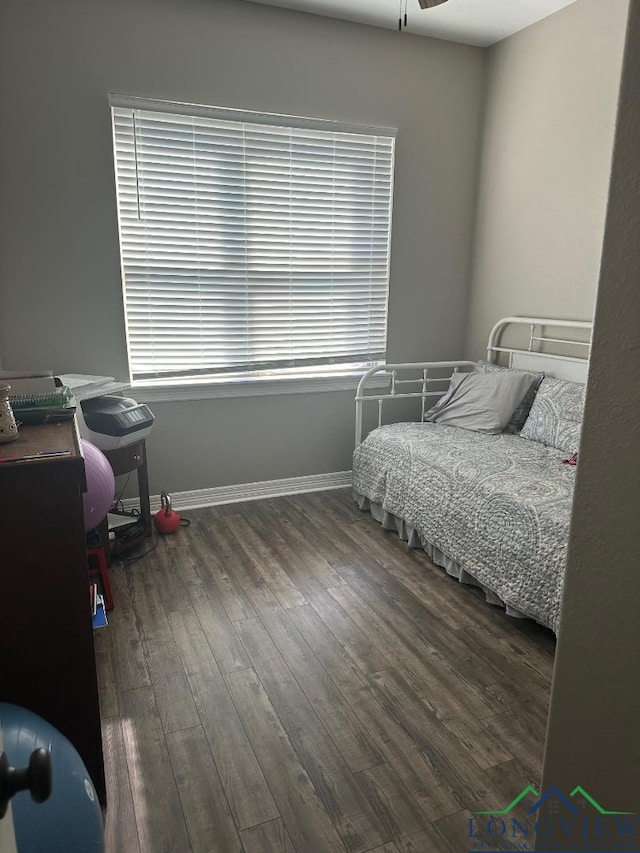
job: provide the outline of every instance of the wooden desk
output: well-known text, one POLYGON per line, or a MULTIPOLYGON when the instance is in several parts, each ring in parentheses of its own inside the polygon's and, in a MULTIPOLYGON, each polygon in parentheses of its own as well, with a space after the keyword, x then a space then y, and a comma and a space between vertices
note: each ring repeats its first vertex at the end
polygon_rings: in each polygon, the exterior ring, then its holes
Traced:
MULTIPOLYGON (((102 451, 108 460, 116 476, 126 474, 135 470, 137 474, 138 489, 140 504, 140 514, 144 524, 143 537, 150 537, 152 533, 152 521, 150 505, 145 439, 141 439, 135 443, 115 449, 102 451)), ((109 531, 108 520, 106 517, 98 527, 101 540, 104 545, 107 564, 110 568, 112 561, 111 548, 109 540, 109 531)))
POLYGON ((150 506, 148 475, 145 440, 141 439, 136 442, 123 447, 103 451, 111 466, 116 476, 128 473, 135 470, 137 474, 141 516, 144 522, 144 535, 149 538, 152 534, 152 522, 150 506))
POLYGON ((106 795, 93 636, 89 607, 87 564, 82 498, 86 487, 84 466, 75 420, 62 423, 21 427, 18 440, 0 446, 0 700, 29 708, 60 730, 73 744, 84 761, 102 804, 106 805, 106 795), (68 455, 17 462, 13 458, 45 450, 65 450, 68 455))

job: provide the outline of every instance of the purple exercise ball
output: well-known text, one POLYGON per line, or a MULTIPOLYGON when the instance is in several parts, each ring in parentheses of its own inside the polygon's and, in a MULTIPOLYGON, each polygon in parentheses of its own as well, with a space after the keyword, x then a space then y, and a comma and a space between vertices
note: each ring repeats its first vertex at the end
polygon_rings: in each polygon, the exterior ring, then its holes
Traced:
POLYGON ((112 468, 104 454, 96 447, 86 440, 82 439, 87 490, 83 495, 83 503, 85 527, 85 532, 96 528, 104 519, 113 502, 115 491, 115 480, 112 468))

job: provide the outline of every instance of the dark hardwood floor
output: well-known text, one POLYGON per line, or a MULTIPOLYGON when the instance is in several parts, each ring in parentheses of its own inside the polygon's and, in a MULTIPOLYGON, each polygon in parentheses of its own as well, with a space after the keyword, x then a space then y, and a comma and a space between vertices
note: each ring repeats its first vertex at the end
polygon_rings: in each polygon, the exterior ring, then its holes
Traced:
POLYGON ((356 508, 347 489, 191 511, 192 526, 159 541, 157 549, 137 563, 111 569, 116 606, 107 629, 95 632, 109 801, 106 825, 108 853, 187 851, 231 853, 341 853, 459 853, 468 849, 467 820, 473 810, 504 807, 527 783, 539 783, 554 646, 552 634, 530 623, 513 620, 455 581, 356 508))

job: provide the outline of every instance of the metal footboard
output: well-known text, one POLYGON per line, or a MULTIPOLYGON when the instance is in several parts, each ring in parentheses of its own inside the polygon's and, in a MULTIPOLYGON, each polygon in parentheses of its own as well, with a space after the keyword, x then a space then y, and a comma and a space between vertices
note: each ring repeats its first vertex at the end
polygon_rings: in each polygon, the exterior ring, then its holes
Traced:
POLYGON ((378 403, 378 426, 382 425, 382 412, 385 401, 413 398, 420 401, 420 420, 424 419, 427 400, 441 397, 447 389, 452 375, 460 371, 468 372, 474 369, 475 363, 470 361, 442 361, 438 362, 427 362, 388 364, 371 367, 362 377, 358 385, 355 399, 356 407, 355 444, 359 445, 363 439, 363 408, 365 404, 378 403), (379 380, 382 375, 386 375, 389 381, 388 387, 381 393, 367 391, 367 383, 375 376, 377 380, 376 385, 379 389, 379 380), (411 378, 400 378, 399 374, 404 377, 408 373, 420 374, 411 378), (418 386, 416 390, 403 390, 408 386, 418 386))

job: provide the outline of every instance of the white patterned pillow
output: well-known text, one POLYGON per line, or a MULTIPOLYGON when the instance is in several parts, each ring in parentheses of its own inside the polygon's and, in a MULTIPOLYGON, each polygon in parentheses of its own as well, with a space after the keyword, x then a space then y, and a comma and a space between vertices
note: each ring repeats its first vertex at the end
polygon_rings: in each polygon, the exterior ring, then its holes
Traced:
POLYGON ((585 386, 580 383, 545 377, 539 387, 528 417, 520 434, 522 438, 540 442, 567 452, 575 452, 579 449, 582 422, 584 410, 585 386))

